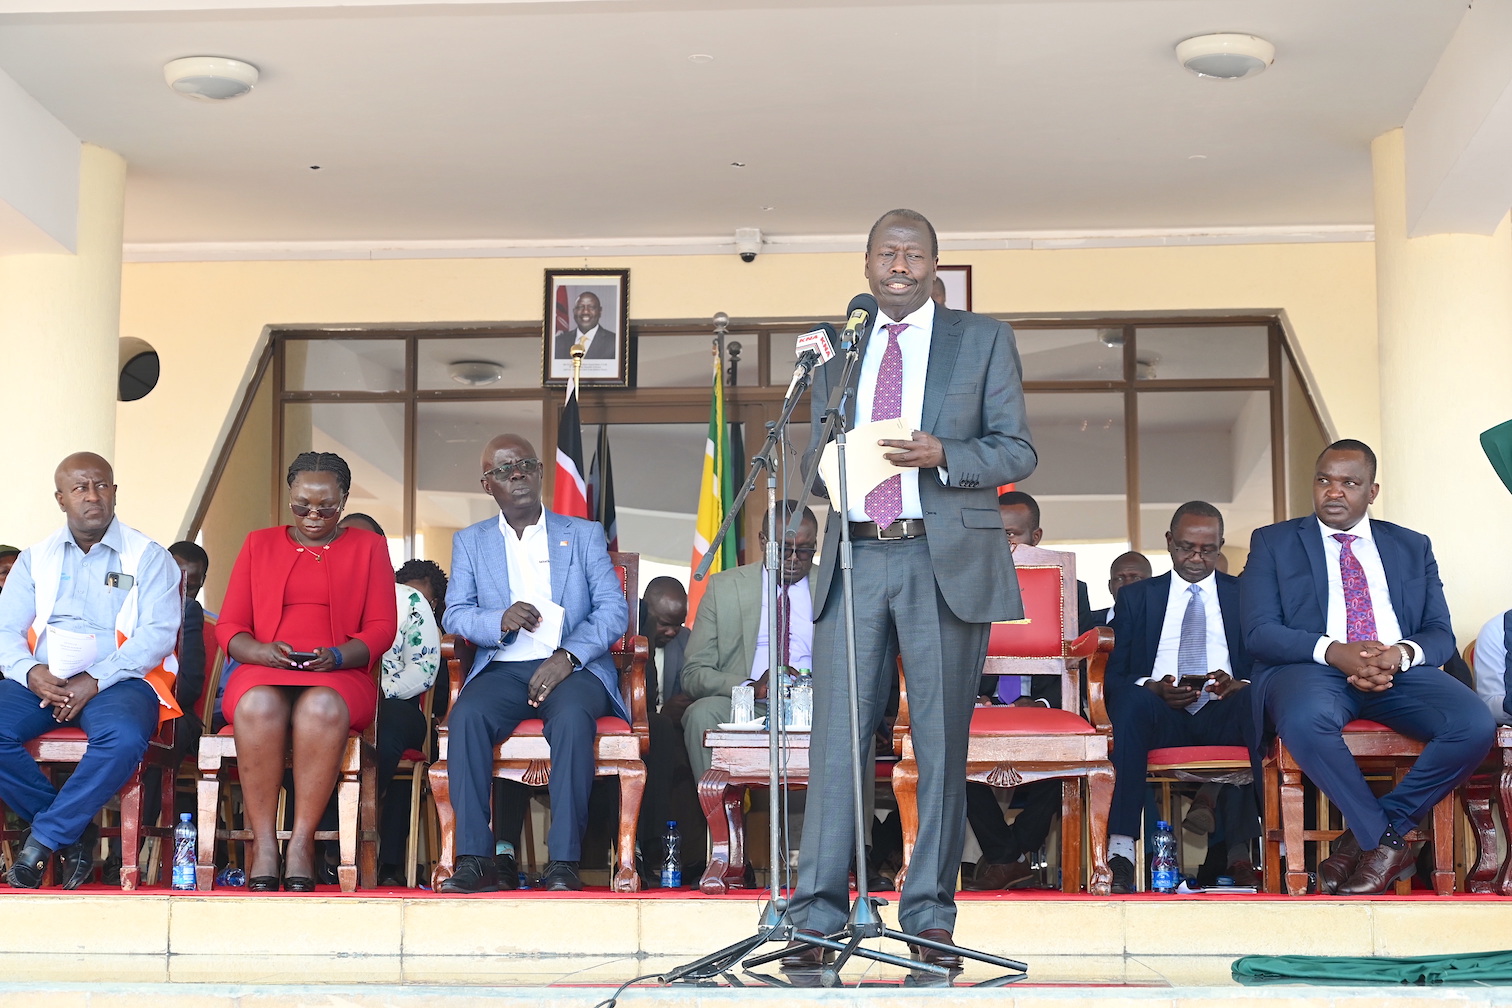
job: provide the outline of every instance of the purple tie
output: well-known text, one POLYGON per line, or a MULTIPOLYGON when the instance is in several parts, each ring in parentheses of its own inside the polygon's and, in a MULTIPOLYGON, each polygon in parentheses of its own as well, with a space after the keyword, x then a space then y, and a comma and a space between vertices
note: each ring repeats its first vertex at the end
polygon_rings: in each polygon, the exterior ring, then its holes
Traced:
MULTIPOLYGON (((901 417, 902 399, 902 369, 901 348, 897 338, 907 327, 907 323, 895 323, 882 326, 888 331, 888 341, 878 373, 870 420, 875 421, 901 417)), ((885 528, 898 520, 902 513, 901 475, 892 475, 868 492, 865 501, 865 513, 880 527, 885 528)))
POLYGON ((1370 592, 1365 573, 1358 559, 1352 551, 1351 543, 1360 537, 1350 534, 1338 533, 1331 536, 1341 544, 1339 560, 1346 615, 1346 630, 1349 641, 1377 640, 1377 631, 1370 592))

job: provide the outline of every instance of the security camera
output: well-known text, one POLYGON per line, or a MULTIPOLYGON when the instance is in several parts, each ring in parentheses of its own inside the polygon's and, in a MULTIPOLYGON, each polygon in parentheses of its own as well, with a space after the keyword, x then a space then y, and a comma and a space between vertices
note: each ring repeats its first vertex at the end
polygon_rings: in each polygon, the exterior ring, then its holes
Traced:
POLYGON ((738 228, 735 232, 735 246, 741 260, 747 263, 753 262, 759 253, 762 242, 761 230, 757 228, 738 228))

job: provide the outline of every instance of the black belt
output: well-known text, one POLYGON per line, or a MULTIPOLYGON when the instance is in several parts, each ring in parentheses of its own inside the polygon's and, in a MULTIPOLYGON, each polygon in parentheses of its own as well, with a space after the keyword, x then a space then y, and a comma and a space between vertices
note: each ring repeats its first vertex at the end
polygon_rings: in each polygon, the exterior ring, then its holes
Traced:
POLYGON ((921 519, 901 519, 885 527, 879 527, 875 522, 850 522, 849 527, 851 539, 903 540, 924 537, 926 533, 925 522, 921 519))

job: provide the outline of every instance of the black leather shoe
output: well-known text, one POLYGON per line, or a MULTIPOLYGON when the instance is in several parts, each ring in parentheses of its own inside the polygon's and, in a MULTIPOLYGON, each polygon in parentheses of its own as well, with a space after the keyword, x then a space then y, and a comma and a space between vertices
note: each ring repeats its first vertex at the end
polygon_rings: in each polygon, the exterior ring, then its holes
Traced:
POLYGON ((274 874, 264 876, 253 876, 248 879, 246 888, 250 892, 277 892, 280 887, 280 878, 274 874))
POLYGON ((1345 831, 1334 843, 1329 857, 1319 864, 1317 869, 1318 891, 1323 894, 1334 894, 1343 883, 1354 873, 1361 856, 1361 851, 1352 831, 1345 831))
POLYGON ((519 871, 515 855, 511 853, 504 853, 494 855, 494 861, 497 877, 497 886, 499 890, 513 891, 519 888, 519 871))
POLYGON ((453 875, 441 883, 440 889, 441 893, 468 894, 494 892, 499 890, 499 880, 493 858, 484 856, 470 855, 460 855, 457 860, 453 875))
POLYGON ((317 879, 307 876, 286 876, 283 880, 282 885, 285 892, 306 893, 316 891, 317 879))
MULTIPOLYGON (((835 955, 833 950, 819 946, 793 940, 786 948, 787 953, 779 962, 781 970, 817 970, 823 967, 826 963, 833 962, 835 955)), ((818 937, 822 937, 824 933, 810 929, 800 929, 799 933, 818 937)))
POLYGON ((1387 892, 1397 880, 1411 877, 1416 868, 1418 844, 1403 844, 1399 847, 1393 847, 1383 843, 1376 848, 1362 852, 1354 871, 1347 880, 1337 887, 1337 893, 1343 895, 1375 895, 1387 892))
POLYGON ((75 890, 90 880, 94 867, 94 858, 99 842, 99 827, 91 821, 76 841, 59 850, 63 864, 61 887, 66 890, 75 890))
POLYGON ((577 863, 564 861, 550 861, 541 879, 541 888, 550 891, 579 891, 583 889, 583 885, 577 871, 577 863))
POLYGON ((28 831, 14 862, 7 873, 8 882, 12 887, 35 889, 40 888, 48 864, 54 852, 34 839, 28 831))
POLYGON ((1135 871, 1134 864, 1128 859, 1120 855, 1110 855, 1109 864, 1112 874, 1111 894, 1133 894, 1139 892, 1135 879, 1135 871))

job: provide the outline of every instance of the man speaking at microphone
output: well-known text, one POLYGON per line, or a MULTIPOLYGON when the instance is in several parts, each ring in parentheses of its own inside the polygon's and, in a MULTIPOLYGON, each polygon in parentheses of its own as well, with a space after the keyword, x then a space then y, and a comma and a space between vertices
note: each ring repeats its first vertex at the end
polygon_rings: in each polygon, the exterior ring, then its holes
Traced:
MULTIPOLYGON (((829 514, 814 591, 814 711, 808 801, 791 920, 812 935, 835 933, 849 918, 848 876, 855 849, 851 760, 860 756, 864 782, 872 778, 872 736, 891 692, 895 654, 901 654, 908 681, 910 725, 919 768, 919 833, 901 898, 900 929, 927 939, 953 944, 955 884, 964 840, 966 739, 992 622, 1020 618, 1023 613, 1008 540, 1003 536, 997 505, 998 486, 1030 476, 1037 462, 1025 419, 1019 355, 1010 326, 985 316, 950 309, 931 301, 939 247, 933 225, 916 211, 899 209, 881 216, 868 236, 865 272, 879 311, 859 366, 846 427, 898 417, 912 432, 910 440, 880 440, 897 472, 867 492, 851 489, 848 514, 829 514), (844 605, 838 567, 839 521, 849 521, 852 540, 861 753, 850 751, 844 605)), ((843 355, 817 370, 812 395, 813 453, 832 386, 843 374, 843 355)), ((781 965, 798 970, 820 967, 826 950, 794 942, 781 965)), ((950 969, 960 966, 959 956, 919 946, 915 957, 950 969)))

